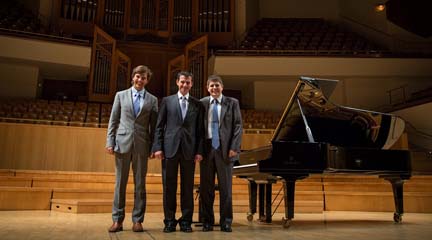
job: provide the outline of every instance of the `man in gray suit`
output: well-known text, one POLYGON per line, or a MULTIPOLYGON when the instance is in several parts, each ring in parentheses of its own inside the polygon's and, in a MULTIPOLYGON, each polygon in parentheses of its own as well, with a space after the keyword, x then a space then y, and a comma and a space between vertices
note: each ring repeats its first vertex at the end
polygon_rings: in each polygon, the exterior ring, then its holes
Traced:
POLYGON ((212 231, 214 223, 214 214, 213 207, 215 196, 215 173, 217 175, 220 197, 220 221, 221 231, 228 232, 232 231, 231 225, 233 220, 232 197, 232 171, 234 162, 238 159, 238 154, 240 151, 242 131, 242 121, 240 108, 238 100, 222 95, 223 83, 221 77, 216 75, 208 76, 207 87, 210 96, 201 99, 205 109, 205 115, 204 119, 205 125, 206 141, 204 145, 205 152, 204 159, 200 164, 200 186, 201 208, 201 219, 203 223, 203 231, 212 231))
POLYGON ((125 217, 125 206, 126 188, 128 180, 130 165, 132 162, 132 167, 135 185, 134 194, 134 207, 132 212, 133 232, 143 232, 142 221, 143 223, 146 204, 146 186, 145 181, 147 170, 147 164, 155 128, 158 111, 158 102, 156 97, 146 91, 145 87, 150 80, 152 73, 150 69, 146 66, 141 65, 134 68, 132 74, 132 87, 116 93, 108 126, 106 149, 109 154, 115 154, 115 161, 116 179, 112 212, 112 217, 113 223, 108 232, 117 232, 123 230, 123 221, 125 217))
POLYGON ((192 74, 188 72, 180 72, 177 76, 176 83, 179 89, 176 94, 163 98, 161 104, 156 126, 155 137, 152 151, 157 159, 162 159, 163 194, 164 216, 164 222, 165 226, 163 231, 167 233, 176 231, 176 226, 179 222, 181 232, 192 232, 191 225, 194 205, 193 200, 194 172, 196 163, 202 160, 203 121, 203 107, 200 101, 194 97, 190 96, 189 92, 193 84, 192 79, 192 74), (177 221, 175 217, 177 204, 176 200, 178 169, 180 165, 181 195, 181 218, 177 221))

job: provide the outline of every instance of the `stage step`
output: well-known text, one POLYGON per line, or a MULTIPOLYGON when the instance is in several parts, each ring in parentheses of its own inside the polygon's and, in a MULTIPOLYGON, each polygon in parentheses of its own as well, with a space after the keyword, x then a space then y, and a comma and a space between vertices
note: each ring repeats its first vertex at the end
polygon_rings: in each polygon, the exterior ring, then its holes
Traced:
POLYGON ((15 170, 7 169, 0 169, 0 176, 15 176, 15 170))
MULTIPOLYGON (((70 213, 110 213, 112 210, 112 199, 51 199, 51 210, 70 213)), ((322 213, 323 209, 323 201, 296 201, 295 206, 296 212, 301 213, 322 213)), ((233 212, 238 213, 245 213, 249 212, 248 200, 233 200, 233 212)), ((146 212, 163 212, 163 208, 162 201, 152 200, 147 200, 146 208, 146 212)), ((133 207, 133 200, 126 200, 126 211, 129 215, 133 207)), ((215 201, 214 210, 217 214, 219 210, 219 202, 215 201)), ((283 203, 276 211, 278 213, 284 213, 284 208, 283 203)), ((198 212, 198 201, 194 201, 195 205, 194 209, 197 214, 198 212)), ((178 209, 180 205, 178 201, 178 209)), ((272 211, 275 211, 274 207, 272 211)))
POLYGON ((36 170, 14 170, 16 177, 42 177, 48 179, 58 179, 87 180, 89 179, 94 180, 115 180, 115 174, 110 172, 85 172, 63 171, 56 171, 36 170))
MULTIPOLYGON (((364 182, 355 180, 362 177, 352 178, 352 176, 342 175, 337 176, 327 176, 323 177, 323 183, 325 199, 325 211, 374 211, 378 212, 387 211, 393 212, 395 209, 392 188, 391 184, 387 180, 372 176, 366 177, 364 182)), ((404 182, 404 212, 432 213, 432 176, 423 175, 421 176, 415 176, 404 182)))
POLYGON ((25 177, 7 176, 0 176, 0 186, 20 187, 32 187, 32 178, 30 177, 25 177))
MULTIPOLYGON (((53 211, 76 212, 111 212, 115 177, 114 173, 42 171, 18 170, 2 169, 0 173, 0 210, 33 210, 42 209, 49 210, 51 205, 53 211)), ((296 182, 295 195, 295 212, 350 211, 394 211, 393 195, 390 182, 376 176, 370 175, 328 174, 317 174, 296 182)), ((404 184, 404 204, 405 212, 411 212, 428 213, 432 212, 432 176, 414 176, 404 184)), ((160 174, 148 174, 146 180, 148 205, 147 212, 163 212, 162 205, 162 178, 160 174)), ((248 181, 240 178, 233 178, 233 195, 234 211, 247 213, 249 209, 248 202, 249 197, 248 190, 248 181)), ((282 181, 272 185, 273 210, 280 201, 280 207, 275 212, 284 212, 282 181)), ((128 207, 131 207, 133 199, 133 180, 130 174, 127 192, 128 207)), ((217 210, 219 202, 219 192, 216 190, 215 206, 217 210)), ((195 188, 194 195, 195 204, 198 205, 198 194, 195 188)), ((195 175, 195 184, 199 184, 199 175, 195 175)), ((177 199, 180 199, 179 195, 180 187, 178 187, 177 199)))
POLYGON ((0 210, 50 210, 50 203, 52 192, 52 190, 48 188, 41 188, 19 187, 0 187, 0 210))
MULTIPOLYGON (((393 195, 392 192, 364 192, 342 191, 325 191, 325 211, 361 211, 384 212, 391 212, 395 211, 393 195)), ((432 193, 416 192, 404 192, 404 212, 432 213, 432 193)))

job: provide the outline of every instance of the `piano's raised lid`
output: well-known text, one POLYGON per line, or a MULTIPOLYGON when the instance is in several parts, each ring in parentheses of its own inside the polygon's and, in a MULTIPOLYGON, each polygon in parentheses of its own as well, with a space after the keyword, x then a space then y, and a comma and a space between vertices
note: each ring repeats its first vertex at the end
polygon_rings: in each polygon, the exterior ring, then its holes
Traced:
POLYGON ((304 77, 300 77, 295 89, 276 128, 271 142, 280 141, 319 142, 328 143, 333 145, 349 147, 364 147, 382 149, 389 149, 399 138, 404 131, 405 123, 402 119, 393 115, 365 110, 339 106, 329 101, 330 96, 336 87, 338 80, 323 79, 304 77))

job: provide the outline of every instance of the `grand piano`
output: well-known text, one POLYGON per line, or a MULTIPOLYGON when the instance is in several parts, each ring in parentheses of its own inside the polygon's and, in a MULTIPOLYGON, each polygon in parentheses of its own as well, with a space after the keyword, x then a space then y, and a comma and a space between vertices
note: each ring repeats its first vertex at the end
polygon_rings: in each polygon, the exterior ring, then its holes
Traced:
POLYGON ((403 209, 403 182, 411 177, 411 163, 409 151, 390 149, 403 133, 406 123, 400 118, 393 115, 341 106, 331 103, 329 99, 337 84, 337 80, 304 77, 300 77, 293 93, 274 132, 270 145, 240 153, 239 163, 233 168, 233 175, 249 180, 249 207, 248 220, 252 221, 257 205, 257 192, 259 196, 259 210, 261 221, 272 222, 272 185, 278 181, 283 181, 285 215, 283 222, 283 227, 289 227, 294 215, 294 206, 295 184, 297 180, 306 178, 313 174, 373 174, 387 180, 391 183, 394 197, 395 209, 393 220, 398 223, 402 221, 403 209))

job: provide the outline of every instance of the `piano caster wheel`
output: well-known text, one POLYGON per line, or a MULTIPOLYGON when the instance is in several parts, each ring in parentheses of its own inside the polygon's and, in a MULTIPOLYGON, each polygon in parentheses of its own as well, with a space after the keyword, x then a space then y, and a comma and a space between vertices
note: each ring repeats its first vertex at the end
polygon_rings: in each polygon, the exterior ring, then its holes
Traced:
POLYGON ((283 224, 283 228, 289 228, 291 223, 291 219, 282 218, 283 224))
POLYGON ((393 219, 395 223, 401 223, 402 221, 402 214, 396 213, 394 213, 393 219))
POLYGON ((249 222, 253 221, 253 214, 248 213, 247 215, 247 219, 249 222))

